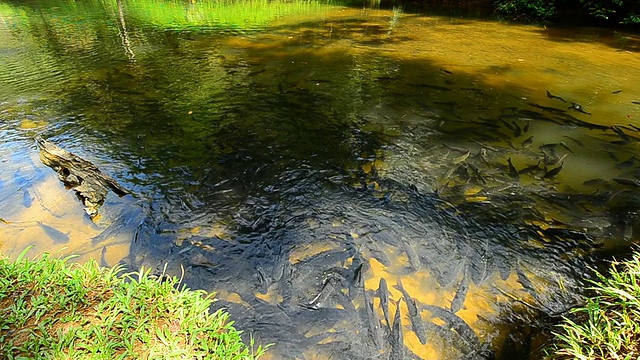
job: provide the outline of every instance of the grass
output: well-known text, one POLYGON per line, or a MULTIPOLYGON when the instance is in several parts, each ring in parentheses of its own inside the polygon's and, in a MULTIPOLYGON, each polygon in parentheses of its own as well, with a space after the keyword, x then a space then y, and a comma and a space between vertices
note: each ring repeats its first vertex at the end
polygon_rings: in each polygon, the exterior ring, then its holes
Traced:
POLYGON ((54 359, 255 359, 265 352, 261 346, 254 350, 254 344, 246 345, 224 311, 209 312, 214 295, 181 287, 178 278, 157 278, 149 275, 149 271, 120 275, 122 268, 101 268, 93 261, 84 264, 68 263, 69 258, 56 259, 47 254, 34 261, 24 259, 25 250, 14 263, 5 258, 0 259, 0 358, 7 359, 43 358, 54 359))
POLYGON ((598 278, 590 289, 596 295, 587 299, 585 306, 572 310, 571 319, 566 318, 560 326, 560 331, 553 333, 558 341, 548 352, 548 359, 640 359, 640 285, 638 281, 640 277, 640 253, 635 253, 631 259, 621 262, 613 262, 607 277, 597 272, 598 278))

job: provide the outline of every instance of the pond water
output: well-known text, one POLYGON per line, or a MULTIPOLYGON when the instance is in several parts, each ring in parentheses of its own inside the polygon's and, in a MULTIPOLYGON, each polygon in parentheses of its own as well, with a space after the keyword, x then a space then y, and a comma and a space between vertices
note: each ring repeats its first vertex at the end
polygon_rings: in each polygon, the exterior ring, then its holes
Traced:
POLYGON ((637 155, 640 132, 640 36, 603 29, 525 26, 402 8, 380 9, 371 4, 271 1, 204 2, 139 0, 70 2, 52 0, 0 2, 0 252, 13 258, 29 247, 29 257, 47 251, 61 256, 78 255, 75 261, 94 259, 106 266, 121 264, 182 277, 187 286, 217 292, 217 307, 227 308, 245 336, 263 344, 274 343, 267 358, 316 359, 402 358, 445 359, 539 359, 550 327, 571 307, 579 303, 590 269, 614 255, 623 256, 639 239, 640 159, 637 155), (77 199, 39 159, 34 137, 41 136, 90 161, 133 193, 121 198, 111 193, 96 219, 90 219, 77 199))

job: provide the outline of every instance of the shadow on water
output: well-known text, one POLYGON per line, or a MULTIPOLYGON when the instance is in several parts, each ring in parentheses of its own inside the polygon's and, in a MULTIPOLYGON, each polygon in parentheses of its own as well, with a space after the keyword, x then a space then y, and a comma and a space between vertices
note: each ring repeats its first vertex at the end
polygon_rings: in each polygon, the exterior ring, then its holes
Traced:
MULTIPOLYGON (((631 111, 631 89, 624 83, 623 105, 585 96, 591 80, 547 93, 546 62, 534 72, 496 50, 470 65, 468 57, 495 43, 506 43, 512 32, 474 39, 473 52, 461 34, 473 30, 480 35, 488 26, 440 24, 442 18, 404 17, 401 12, 336 8, 289 22, 283 18, 268 31, 235 36, 213 31, 159 31, 149 22, 110 9, 96 11, 80 37, 56 16, 26 16, 33 24, 3 31, 13 37, 1 44, 9 49, 28 33, 27 51, 43 61, 37 67, 25 60, 20 70, 34 75, 19 79, 2 67, 0 78, 25 101, 9 95, 1 110, 4 155, 15 149, 34 155, 31 139, 38 133, 93 161, 136 192, 135 198, 105 204, 106 223, 97 227, 83 219, 92 232, 76 236, 48 220, 33 226, 56 242, 77 244, 88 238, 97 259, 115 234, 131 240, 121 261, 133 269, 142 265, 183 277, 188 286, 218 292, 218 307, 228 308, 239 327, 262 343, 276 343, 270 352, 274 358, 538 358, 544 330, 579 301, 588 266, 608 255, 625 251, 637 239, 638 161, 633 152, 640 136, 634 121, 618 121, 631 111), (40 89, 30 90, 24 83, 45 73, 59 73, 55 81, 45 80, 40 89), (444 49, 449 35, 462 44, 444 49), (430 40, 416 35, 417 30, 430 29, 430 40)), ((42 216, 25 211, 37 203, 23 191, 52 177, 30 178, 22 184, 16 170, 2 171, 2 218, 9 220, 42 216)), ((20 155, 9 160, 13 170, 28 162, 20 155)), ((520 56, 517 42, 510 42, 504 52, 520 56)), ((26 167, 35 174, 48 170, 34 162, 26 167)), ((66 222, 82 219, 79 207, 66 222)), ((17 64, 21 54, 1 54, 17 64)), ((515 34, 530 33, 529 28, 517 29, 515 34)))

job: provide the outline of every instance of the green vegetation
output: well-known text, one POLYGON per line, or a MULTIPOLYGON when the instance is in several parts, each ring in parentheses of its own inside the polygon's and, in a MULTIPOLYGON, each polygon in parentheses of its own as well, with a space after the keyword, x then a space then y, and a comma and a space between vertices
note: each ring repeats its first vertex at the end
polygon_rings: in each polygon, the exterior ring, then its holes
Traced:
POLYGON ((212 314, 209 310, 214 299, 212 295, 184 288, 176 290, 180 284, 178 278, 164 279, 153 278, 147 270, 119 276, 120 267, 109 269, 101 268, 93 261, 82 265, 68 263, 67 259, 55 259, 46 254, 34 261, 24 259, 25 250, 14 263, 5 258, 0 259, 0 358, 13 359, 29 358, 110 359, 149 359, 153 358, 176 359, 255 359, 264 352, 260 346, 253 352, 253 342, 250 347, 242 343, 239 332, 233 328, 227 313, 219 310, 212 314))
POLYGON ((595 292, 595 296, 587 299, 585 306, 572 311, 572 319, 565 319, 564 323, 560 325, 561 331, 555 334, 559 342, 550 350, 551 354, 548 358, 559 359, 636 359, 640 353, 640 253, 635 253, 632 259, 622 262, 614 262, 607 277, 598 273, 598 279, 590 289, 595 292))
POLYGON ((126 12, 131 17, 162 28, 174 28, 178 29, 208 27, 215 27, 230 31, 242 31, 262 28, 285 16, 298 15, 317 12, 327 8, 329 1, 316 0, 302 1, 272 0, 225 0, 189 2, 182 1, 150 0, 131 0, 126 3, 126 12))
POLYGON ((611 24, 629 24, 640 23, 640 3, 636 0, 496 0, 495 5, 497 12, 511 19, 523 21, 542 21, 551 20, 557 16, 565 16, 590 17, 595 20, 611 24))

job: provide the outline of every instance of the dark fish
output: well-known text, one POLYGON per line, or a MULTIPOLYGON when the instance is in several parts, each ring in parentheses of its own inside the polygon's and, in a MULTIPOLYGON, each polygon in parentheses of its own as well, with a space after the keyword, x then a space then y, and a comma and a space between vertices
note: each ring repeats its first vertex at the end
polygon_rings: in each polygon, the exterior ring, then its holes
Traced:
POLYGON ((556 99, 566 103, 566 99, 565 101, 562 97, 554 95, 553 95, 547 90, 546 89, 547 97, 551 99, 556 99))
POLYGON ((578 145, 584 147, 584 143, 581 141, 575 138, 565 135, 562 136, 564 137, 571 140, 577 144, 578 145))
POLYGON ((531 122, 527 122, 524 127, 523 130, 526 134, 529 131, 530 123, 531 122))
MULTIPOLYGON (((553 107, 548 107, 533 103, 528 103, 529 105, 547 112, 558 115, 564 115, 566 112, 566 110, 560 109, 553 107)), ((543 120, 550 120, 552 119, 546 118, 543 120)))
POLYGON ((533 143, 534 136, 530 136, 530 137, 524 140, 522 144, 522 147, 525 148, 529 146, 533 143))
POLYGON ((365 312, 368 334, 375 347, 377 351, 381 351, 384 346, 384 333, 383 326, 377 316, 377 313, 374 311, 373 304, 369 298, 366 290, 363 286, 362 290, 364 295, 364 302, 365 312))
POLYGON ((543 178, 552 178, 556 176, 562 170, 563 166, 563 164, 561 164, 561 165, 551 170, 550 170, 544 174, 543 178))
POLYGON ((634 165, 637 160, 638 160, 635 156, 631 156, 629 159, 616 165, 616 168, 627 168, 634 165))
POLYGON ((619 144, 628 144, 632 142, 631 138, 618 127, 616 126, 611 126, 611 128, 621 139, 621 141, 619 142, 612 142, 610 143, 619 144))
POLYGON ((465 272, 460 284, 451 302, 451 312, 455 314, 458 311, 463 307, 469 288, 469 282, 467 277, 467 273, 465 272))
POLYGON ((537 164, 529 166, 519 171, 519 174, 526 174, 534 171, 539 170, 540 163, 540 159, 537 164))
POLYGON ((591 115, 593 115, 592 114, 588 112, 579 104, 572 102, 571 101, 571 105, 568 108, 584 114, 591 115))
POLYGON ((391 262, 386 254, 379 247, 373 240, 369 240, 366 245, 367 249, 371 252, 371 257, 375 259, 385 266, 390 266, 391 262))
POLYGON ((412 271, 414 272, 419 270, 421 266, 421 262, 419 257, 415 249, 411 246, 406 239, 402 239, 402 242, 404 250, 407 255, 409 263, 410 266, 412 271))
POLYGON ((452 72, 445 69, 443 69, 441 68, 440 70, 445 73, 447 74, 451 74, 449 75, 453 74, 452 72))
POLYGON ((255 270, 257 275, 259 284, 258 283, 258 288, 260 293, 265 294, 268 292, 268 287, 270 286, 270 282, 265 273, 262 267, 263 266, 257 266, 255 270))
POLYGON ((401 314, 400 309, 401 299, 398 299, 397 306, 394 318, 392 329, 389 337, 389 341, 391 345, 390 359, 405 359, 405 349, 403 339, 404 338, 402 329, 401 318, 401 314))
POLYGON ((640 131, 640 127, 637 126, 630 123, 628 125, 636 131, 640 131))
POLYGON ((517 271, 518 281, 523 287, 526 290, 530 293, 535 296, 536 294, 536 290, 531 281, 526 275, 520 268, 517 268, 517 271))
POLYGON ((31 207, 33 203, 33 199, 29 191, 28 190, 24 190, 23 193, 22 201, 22 205, 27 208, 29 208, 31 207))
POLYGON ((552 166, 557 164, 561 162, 569 155, 565 153, 564 155, 560 157, 556 157, 552 159, 548 159, 545 162, 546 165, 550 165, 552 166))
POLYGON ((617 91, 612 91, 612 94, 618 94, 622 92, 624 90, 615 90, 617 91))
POLYGON ((506 121, 501 118, 502 119, 500 119, 507 128, 512 131, 515 131, 515 126, 514 128, 515 123, 513 123, 513 124, 506 121))
POLYGON ((262 73, 266 71, 266 69, 263 69, 259 70, 248 73, 248 76, 254 76, 262 73))
POLYGON ((380 305, 382 309, 385 320, 390 330, 391 328, 391 324, 389 321, 388 311, 389 303, 389 292, 386 280, 384 278, 380 278, 379 287, 377 291, 377 294, 380 300, 380 305))
POLYGON ((448 329, 454 330, 471 348, 476 349, 482 346, 479 338, 472 328, 462 319, 447 309, 431 305, 422 305, 423 308, 431 312, 432 315, 443 320, 446 324, 448 329))
POLYGON ((101 253, 100 264, 101 267, 110 267, 107 262, 106 259, 106 254, 107 250, 106 246, 102 249, 101 253))
POLYGON ((515 137, 520 137, 522 133, 522 131, 519 125, 514 122, 513 124, 515 129, 514 132, 515 137))
POLYGON ((301 306, 309 309, 316 310, 320 309, 323 304, 324 304, 331 294, 335 289, 335 284, 337 281, 334 276, 327 276, 323 279, 323 283, 320 292, 310 301, 306 303, 300 303, 301 306))
POLYGON ((411 319, 412 328, 421 343, 425 345, 427 341, 425 328, 424 327, 421 316, 418 310, 417 305, 415 301, 408 293, 404 288, 401 282, 398 278, 398 285, 394 287, 400 291, 401 291, 407 305, 410 321, 411 319))
POLYGON ((590 186, 600 186, 607 183, 605 180, 601 179, 592 179, 583 182, 583 185, 590 186))
POLYGON ((65 243, 69 242, 70 239, 68 235, 50 226, 46 225, 39 221, 37 223, 46 234, 56 243, 65 243))
POLYGON ((622 185, 632 186, 636 187, 640 187, 640 181, 632 179, 618 178, 613 178, 614 181, 622 185))
POLYGON ((513 178, 517 178, 518 176, 518 172, 513 164, 510 157, 509 159, 508 157, 508 163, 509 173, 513 178))
POLYGON ((631 103, 633 104, 640 105, 640 101, 632 101, 631 103))
POLYGON ((506 139, 506 142, 512 149, 517 150, 518 150, 518 149, 513 142, 508 139, 506 139))

